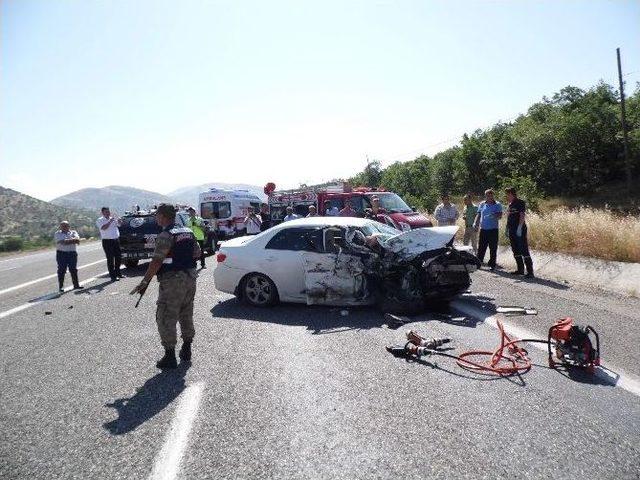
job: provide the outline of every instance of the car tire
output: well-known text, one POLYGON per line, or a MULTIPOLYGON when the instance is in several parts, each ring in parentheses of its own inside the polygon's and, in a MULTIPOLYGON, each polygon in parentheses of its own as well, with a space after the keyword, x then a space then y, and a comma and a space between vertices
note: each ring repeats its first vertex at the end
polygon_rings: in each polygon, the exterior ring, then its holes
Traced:
POLYGON ((125 260, 125 266, 128 268, 134 268, 138 266, 139 262, 139 260, 125 260))
POLYGON ((241 295, 244 302, 250 305, 258 307, 268 307, 278 302, 278 295, 276 287, 272 280, 265 275, 258 273, 251 273, 244 278, 241 284, 241 295))

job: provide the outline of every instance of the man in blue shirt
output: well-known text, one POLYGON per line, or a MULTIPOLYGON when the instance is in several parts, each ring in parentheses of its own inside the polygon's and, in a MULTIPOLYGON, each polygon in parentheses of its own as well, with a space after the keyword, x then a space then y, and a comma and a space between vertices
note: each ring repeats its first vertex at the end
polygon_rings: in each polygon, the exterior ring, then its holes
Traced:
POLYGON ((477 255, 480 261, 483 263, 487 247, 489 248, 489 258, 488 265, 493 272, 496 267, 496 262, 499 231, 499 221, 502 216, 502 205, 495 200, 494 193, 492 189, 485 190, 485 201, 480 203, 474 223, 474 228, 480 231, 479 238, 477 255))

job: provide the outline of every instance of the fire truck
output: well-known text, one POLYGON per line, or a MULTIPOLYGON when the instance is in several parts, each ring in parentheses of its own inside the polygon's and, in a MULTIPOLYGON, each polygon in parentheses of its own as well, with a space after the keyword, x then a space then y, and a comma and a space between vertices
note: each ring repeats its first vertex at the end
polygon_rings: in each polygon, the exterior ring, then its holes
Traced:
POLYGON ((372 208, 371 199, 377 197, 382 211, 376 219, 402 231, 406 231, 417 228, 433 226, 429 219, 406 204, 398 194, 380 188, 376 189, 364 187, 352 187, 345 183, 323 187, 310 187, 305 189, 276 191, 274 184, 268 184, 265 188, 269 203, 272 221, 274 225, 280 223, 286 214, 286 207, 291 206, 296 214, 300 216, 307 216, 309 205, 315 205, 319 215, 324 215, 324 205, 327 200, 331 205, 339 210, 345 207, 345 203, 348 199, 357 216, 364 217, 366 210, 372 208))

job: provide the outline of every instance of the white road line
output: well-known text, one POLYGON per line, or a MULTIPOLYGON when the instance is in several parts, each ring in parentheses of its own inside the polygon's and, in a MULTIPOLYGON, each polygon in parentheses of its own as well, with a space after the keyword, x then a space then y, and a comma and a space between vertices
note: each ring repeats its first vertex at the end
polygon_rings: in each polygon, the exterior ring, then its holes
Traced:
MULTIPOLYGON (((55 248, 50 248, 43 251, 36 251, 30 254, 25 255, 17 257, 12 257, 0 260, 0 263, 3 263, 32 258, 46 255, 50 255, 55 252, 55 248)), ((78 248, 78 252, 87 252, 97 250, 101 248, 100 243, 96 242, 95 246, 91 243, 83 245, 78 248)))
MULTIPOLYGON (((39 297, 19 306, 15 307, 11 309, 0 313, 0 319, 4 318, 8 316, 40 304, 44 302, 61 296, 62 294, 59 292, 55 292, 39 297)), ((104 275, 108 274, 108 271, 101 273, 94 277, 92 277, 79 283, 83 286, 95 280, 104 275)), ((69 287, 64 290, 67 292, 73 289, 73 287, 69 287)))
MULTIPOLYGON (((640 381, 636 380, 633 376, 624 372, 620 369, 602 361, 601 366, 595 370, 595 375, 602 380, 610 384, 623 389, 637 396, 640 396, 640 381)), ((465 304, 462 300, 451 301, 451 306, 465 314, 474 317, 491 326, 497 329, 497 321, 501 319, 502 314, 490 314, 478 308, 465 304)), ((536 334, 515 326, 503 324, 505 329, 510 335, 520 338, 535 338, 536 334)), ((527 345, 548 352, 547 345, 538 343, 529 344, 527 345)))
MULTIPOLYGON (((0 295, 26 287, 37 283, 57 277, 57 274, 54 274, 43 277, 11 287, 0 291, 0 295)), ((78 271, 79 270, 98 264, 105 261, 105 259, 103 259, 78 267, 78 271)))
POLYGON ((190 432, 197 412, 204 387, 204 382, 199 382, 189 386, 181 393, 179 404, 177 408, 163 447, 157 456, 151 473, 149 477, 150 480, 171 480, 175 479, 178 472, 179 465, 188 442, 190 432))

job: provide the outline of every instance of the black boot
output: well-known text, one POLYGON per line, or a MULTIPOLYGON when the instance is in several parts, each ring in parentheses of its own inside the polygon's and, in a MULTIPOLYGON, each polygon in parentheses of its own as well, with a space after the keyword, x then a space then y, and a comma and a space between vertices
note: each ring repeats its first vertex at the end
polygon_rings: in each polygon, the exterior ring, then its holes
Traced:
POLYGON ((524 275, 524 264, 523 260, 521 256, 516 256, 515 259, 517 268, 516 271, 510 272, 514 275, 524 275))
POLYGON ((527 274, 526 272, 526 277, 530 278, 534 278, 534 274, 533 263, 531 257, 527 257, 523 260, 526 266, 527 274))
POLYGON ((177 368, 177 361, 175 355, 175 347, 170 349, 165 349, 165 354, 162 359, 159 360, 156 364, 157 368, 162 369, 173 369, 177 368))
POLYGON ((84 287, 80 286, 78 279, 78 274, 77 270, 72 270, 74 271, 70 271, 70 273, 72 280, 73 284, 73 288, 77 290, 77 289, 81 289, 84 287))
POLYGON ((59 292, 63 292, 64 291, 63 284, 64 286, 64 281, 65 273, 63 272, 58 272, 58 274, 59 292))
POLYGON ((180 359, 186 362, 191 362, 191 358, 192 354, 191 349, 191 341, 184 341, 179 353, 179 355, 180 359))

